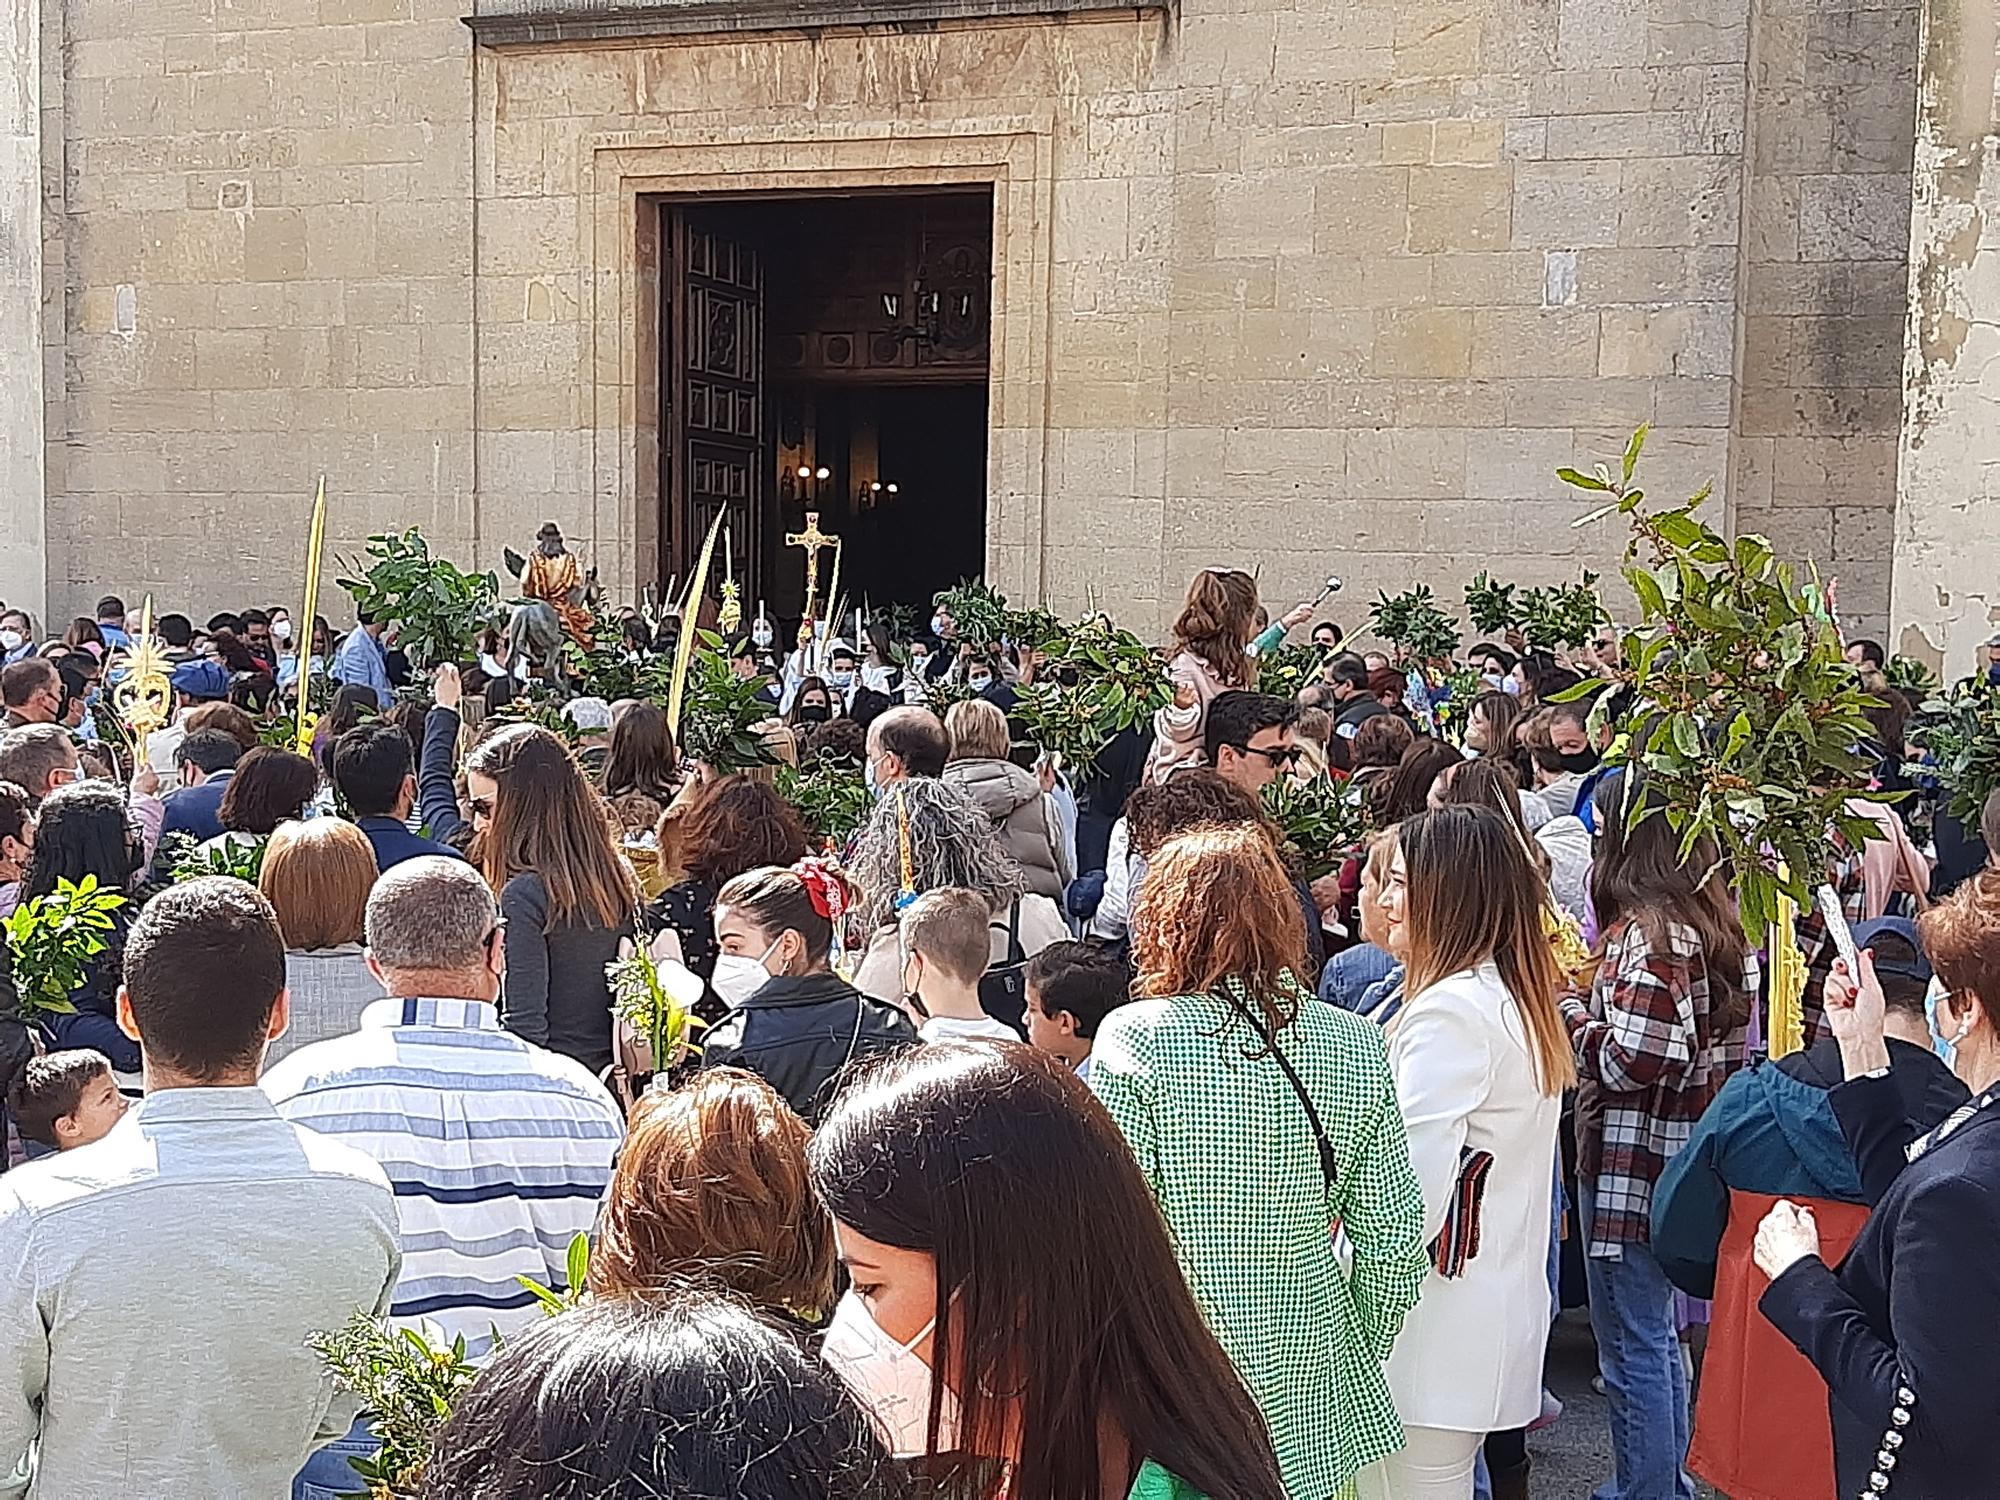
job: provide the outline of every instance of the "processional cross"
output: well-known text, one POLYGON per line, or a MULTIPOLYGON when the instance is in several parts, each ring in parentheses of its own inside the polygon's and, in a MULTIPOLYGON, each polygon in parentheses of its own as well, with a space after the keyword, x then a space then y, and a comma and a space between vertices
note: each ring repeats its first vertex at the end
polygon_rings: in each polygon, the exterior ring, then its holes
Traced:
POLYGON ((819 512, 807 511, 805 517, 805 530, 797 533, 788 533, 785 538, 786 545, 806 548, 806 595, 804 615, 807 622, 816 618, 818 579, 818 558, 821 551, 828 547, 838 547, 839 537, 819 529, 819 512))

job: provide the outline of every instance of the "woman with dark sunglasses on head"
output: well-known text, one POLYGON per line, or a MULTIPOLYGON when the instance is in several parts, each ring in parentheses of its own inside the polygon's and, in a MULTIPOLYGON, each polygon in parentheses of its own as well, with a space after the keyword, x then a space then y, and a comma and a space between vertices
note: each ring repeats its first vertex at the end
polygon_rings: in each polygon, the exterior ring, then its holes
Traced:
POLYGON ((615 846, 608 811, 566 746, 546 730, 522 723, 502 730, 475 748, 465 766, 474 837, 469 856, 499 897, 506 928, 507 981, 502 996, 502 1021, 513 1032, 601 1072, 611 1063, 611 999, 604 968, 618 958, 621 939, 631 934, 641 897, 636 877, 615 846))

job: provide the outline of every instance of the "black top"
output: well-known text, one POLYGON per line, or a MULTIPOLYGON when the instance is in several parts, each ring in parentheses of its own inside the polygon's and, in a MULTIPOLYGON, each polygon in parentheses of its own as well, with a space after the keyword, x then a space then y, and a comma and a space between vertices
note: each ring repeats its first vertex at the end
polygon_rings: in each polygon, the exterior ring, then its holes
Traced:
POLYGON ((915 1029, 899 1009, 864 996, 834 973, 826 972, 772 979, 706 1033, 703 1040, 703 1066, 740 1066, 765 1078, 809 1124, 816 1124, 831 1098, 834 1079, 854 1060, 918 1041, 915 1029))
MULTIPOLYGON (((2000 1417, 2000 1364, 1991 1353, 1993 1332, 2000 1320, 2000 1107, 1988 1106, 1894 1174, 1837 1275, 1818 1256, 1805 1257, 1773 1282, 1759 1303, 1764 1314, 1816 1367, 1830 1388, 1838 1495, 1873 1494, 1868 1481, 1898 1406, 1909 1411, 1887 1493, 1912 1500, 1968 1500, 2000 1494, 2000 1447, 1992 1438, 2000 1417)), ((1884 1181, 1910 1135, 1903 1090, 1891 1075, 1848 1080, 1833 1091, 1832 1100, 1871 1193, 1884 1181)))
POLYGON ((630 921, 619 928, 550 925, 547 891, 539 874, 529 870, 509 880, 500 897, 501 912, 507 923, 504 940, 507 968, 501 996, 501 1019, 506 1028, 525 1039, 547 1047, 601 1073, 611 1063, 611 997, 604 969, 618 958, 620 940, 633 932, 630 921))
MULTIPOLYGON (((689 879, 669 887, 646 910, 646 925, 651 932, 671 930, 677 934, 685 966, 706 982, 712 977, 718 950, 714 938, 713 913, 718 887, 710 881, 689 879)), ((722 1018, 728 1007, 706 987, 695 1008, 699 1018, 712 1024, 722 1018)))
MULTIPOLYGON (((1933 1050, 1893 1037, 1885 1038, 1891 1061, 1892 1076, 1901 1097, 1906 1124, 1898 1147, 1940 1123, 1970 1097, 1968 1089, 1933 1050)), ((1790 1077, 1824 1090, 1835 1090, 1845 1079, 1838 1040, 1829 1034, 1812 1047, 1777 1060, 1774 1065, 1790 1077)), ((1886 1182, 1870 1193, 1870 1200, 1879 1199, 1886 1182)), ((1893 1167, 1900 1170, 1900 1158, 1893 1167)))

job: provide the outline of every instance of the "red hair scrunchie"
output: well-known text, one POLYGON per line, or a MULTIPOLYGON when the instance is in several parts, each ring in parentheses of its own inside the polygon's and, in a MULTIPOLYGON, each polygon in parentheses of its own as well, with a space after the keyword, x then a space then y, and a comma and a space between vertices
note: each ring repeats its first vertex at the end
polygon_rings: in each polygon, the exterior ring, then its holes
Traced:
POLYGON ((830 861, 807 856, 792 867, 802 880, 816 913, 837 925, 843 916, 846 904, 846 886, 838 870, 830 861))

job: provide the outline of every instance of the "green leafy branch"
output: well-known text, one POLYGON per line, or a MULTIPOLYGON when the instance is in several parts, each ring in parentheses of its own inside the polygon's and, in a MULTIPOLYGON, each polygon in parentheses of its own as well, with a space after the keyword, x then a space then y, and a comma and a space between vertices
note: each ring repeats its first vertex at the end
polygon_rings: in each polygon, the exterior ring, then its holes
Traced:
POLYGON ((524 1275, 515 1278, 519 1284, 532 1294, 546 1316, 556 1316, 578 1305, 587 1292, 591 1250, 590 1239, 587 1233, 579 1232, 570 1240, 566 1254, 566 1287, 560 1291, 524 1275))
POLYGON ((691 656, 683 700, 679 739, 684 758, 705 763, 721 774, 771 764, 773 759, 756 727, 771 717, 769 706, 757 697, 763 684, 757 679, 738 679, 732 669, 721 637, 714 631, 700 630, 691 656))
POLYGON ((1307 644, 1283 645, 1272 651, 1261 654, 1255 659, 1256 678, 1255 689, 1258 693, 1290 700, 1303 688, 1318 680, 1327 655, 1320 649, 1307 644))
POLYGON ((1599 575, 1585 570, 1579 584, 1527 589, 1520 596, 1518 625, 1530 651, 1551 652, 1560 646, 1579 648, 1593 641, 1599 626, 1610 619, 1595 587, 1599 575))
POLYGON ((797 810, 815 840, 842 845, 865 823, 873 802, 863 773, 821 757, 801 767, 779 766, 777 786, 781 796, 797 810))
POLYGON ((1921 660, 1905 655, 1891 655, 1883 669, 1884 677, 1888 685, 1898 690, 1914 705, 1923 703, 1938 696, 1942 685, 1938 673, 1921 660))
POLYGON ((1331 873, 1364 844, 1369 830, 1365 811, 1341 783, 1322 777, 1300 787, 1289 776, 1281 776, 1266 786, 1262 794, 1263 808, 1280 829, 1282 852, 1308 882, 1331 873))
POLYGON ((79 883, 60 878, 53 892, 25 902, 4 920, 5 937, 11 950, 14 975, 22 1017, 74 1014, 76 1008, 70 997, 85 982, 91 962, 106 951, 117 922, 113 914, 128 903, 124 893, 100 885, 95 875, 86 875, 79 883))
POLYGON ((1559 646, 1582 647, 1592 640, 1599 625, 1609 619, 1595 587, 1599 576, 1586 570, 1579 584, 1522 589, 1513 584, 1497 582, 1482 570, 1464 590, 1468 614, 1475 628, 1484 635, 1517 629, 1530 651, 1551 652, 1559 646))
POLYGON ((954 624, 955 642, 972 646, 975 650, 987 651, 1009 637, 1010 614, 1006 598, 984 580, 963 580, 953 587, 939 592, 934 596, 934 605, 950 614, 954 624))
POLYGON ((1440 607, 1429 585, 1420 585, 1397 596, 1380 594, 1370 613, 1370 628, 1376 636, 1397 646, 1401 654, 1422 664, 1447 661, 1463 639, 1457 621, 1440 607))
POLYGON ((345 564, 353 576, 343 577, 338 583, 353 597, 357 611, 379 621, 394 621, 400 628, 399 642, 414 664, 421 667, 459 661, 471 654, 479 634, 493 624, 499 612, 499 582, 494 572, 464 573, 446 559, 433 557, 419 528, 412 527, 400 534, 379 534, 369 537, 364 560, 348 559, 345 564))
MULTIPOLYGON (((446 1342, 434 1324, 400 1328, 358 1312, 340 1329, 308 1336, 306 1345, 324 1362, 340 1388, 359 1398, 373 1439, 380 1445, 374 1453, 348 1458, 367 1500, 409 1500, 421 1491, 424 1470, 437 1435, 480 1370, 467 1359, 463 1335, 446 1342)), ((546 1315, 554 1316, 575 1307, 586 1294, 590 1259, 590 1236, 580 1232, 571 1239, 566 1254, 566 1286, 557 1290, 524 1275, 515 1279, 535 1297, 546 1315)))
POLYGON ((1117 628, 1102 616, 1093 616, 1075 624, 1043 633, 1042 658, 1032 682, 1019 688, 1014 716, 1043 750, 1060 753, 1071 770, 1085 774, 1117 735, 1151 719, 1155 712, 1172 701, 1172 692, 1158 655, 1131 633, 1117 628))
POLYGON ((339 1387, 359 1397, 373 1438, 380 1446, 374 1453, 348 1459, 370 1500, 401 1500, 418 1492, 434 1438, 479 1370, 468 1361, 462 1335, 446 1345, 417 1328, 397 1328, 358 1312, 339 1330, 310 1336, 306 1342, 330 1370, 339 1387))
POLYGON ((258 883, 269 837, 231 831, 215 842, 205 845, 191 834, 169 834, 164 843, 171 881, 176 884, 199 878, 218 876, 232 877, 253 885, 258 883))
POLYGON ((1928 762, 1907 767, 1910 774, 1935 780, 1943 794, 1941 800, 1951 816, 1969 828, 1977 828, 1986 798, 2000 788, 2000 688, 1979 677, 1959 684, 1950 694, 1922 702, 1911 734, 1927 753, 1928 762))
POLYGON ((1494 581, 1484 570, 1465 586, 1464 597, 1468 616, 1476 630, 1484 636, 1512 628, 1517 622, 1516 585, 1494 581))
MULTIPOLYGON (((1679 859, 1689 862, 1704 840, 1712 841, 1737 890, 1743 927, 1754 942, 1764 942, 1780 892, 1806 906, 1828 863, 1832 830, 1859 846, 1870 825, 1846 811, 1848 799, 1865 794, 1871 763, 1867 709, 1876 704, 1861 688, 1815 585, 1803 587, 1765 539, 1746 533, 1728 541, 1695 515, 1710 493, 1708 485, 1681 504, 1651 508, 1633 479, 1648 431, 1643 426, 1632 437, 1617 468, 1560 469, 1557 476, 1576 489, 1608 498, 1576 526, 1617 514, 1633 530, 1621 571, 1639 604, 1639 622, 1624 636, 1620 680, 1631 689, 1607 761, 1643 767, 1661 802, 1633 806, 1633 821, 1660 813, 1679 836, 1679 859)), ((1605 724, 1615 693, 1603 693, 1592 710, 1593 730, 1605 724)), ((1593 681, 1559 696, 1578 700, 1603 686, 1593 681)))

